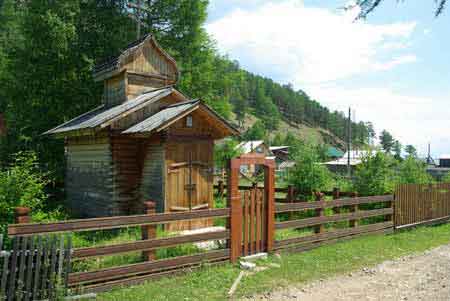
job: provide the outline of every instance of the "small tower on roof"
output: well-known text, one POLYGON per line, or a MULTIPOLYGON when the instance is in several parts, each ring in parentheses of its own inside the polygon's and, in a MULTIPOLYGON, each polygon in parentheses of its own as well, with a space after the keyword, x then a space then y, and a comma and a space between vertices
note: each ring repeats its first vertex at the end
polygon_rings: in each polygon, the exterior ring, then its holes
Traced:
POLYGON ((128 45, 118 56, 111 58, 96 66, 93 73, 95 81, 104 81, 104 101, 107 106, 112 106, 120 104, 141 94, 153 88, 159 88, 176 84, 179 77, 179 71, 175 60, 160 47, 151 34, 147 34, 140 39, 128 45))

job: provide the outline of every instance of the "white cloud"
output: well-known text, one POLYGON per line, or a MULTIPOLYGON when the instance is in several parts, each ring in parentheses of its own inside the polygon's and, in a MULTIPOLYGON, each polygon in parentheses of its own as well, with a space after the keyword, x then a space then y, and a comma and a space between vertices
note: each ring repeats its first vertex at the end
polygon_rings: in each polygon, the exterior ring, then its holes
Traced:
POLYGON ((353 23, 354 17, 358 11, 354 10, 342 13, 321 8, 306 7, 302 2, 289 0, 273 2, 267 2, 251 10, 236 9, 228 14, 207 25, 207 30, 216 40, 220 49, 234 58, 238 58, 245 67, 257 72, 277 77, 276 79, 296 84, 313 83, 320 83, 348 78, 352 76, 369 72, 386 70, 402 64, 412 63, 416 60, 413 54, 397 54, 381 61, 380 55, 386 57, 387 51, 397 51, 407 48, 408 41, 416 26, 415 22, 375 25, 361 22, 353 23))
POLYGON ((334 110, 346 111, 350 105, 355 111, 357 120, 370 120, 375 122, 375 127, 378 132, 385 129, 391 132, 395 138, 406 144, 411 144, 416 145, 421 153, 425 155, 428 141, 432 143, 432 149, 435 154, 439 154, 447 152, 450 139, 448 135, 444 130, 450 127, 450 122, 448 118, 450 114, 450 108, 447 104, 448 102, 445 97, 438 99, 427 97, 408 95, 402 93, 386 87, 346 89, 335 85, 314 85, 306 87, 305 91, 317 99, 321 99, 321 103, 334 110))

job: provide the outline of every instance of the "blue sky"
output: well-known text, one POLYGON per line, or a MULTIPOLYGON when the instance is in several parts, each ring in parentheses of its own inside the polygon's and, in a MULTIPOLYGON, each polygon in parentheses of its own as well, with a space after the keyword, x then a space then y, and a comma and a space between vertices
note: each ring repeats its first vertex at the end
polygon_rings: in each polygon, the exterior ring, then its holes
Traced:
POLYGON ((348 0, 210 0, 209 15, 206 29, 216 41, 220 51, 239 61, 245 69, 272 78, 281 83, 291 83, 331 109, 345 110, 350 106, 355 110, 357 120, 373 121, 377 132, 385 128, 404 144, 414 144, 423 155, 426 151, 427 143, 431 143, 434 156, 450 152, 450 135, 447 130, 450 126, 450 61, 448 51, 450 42, 447 31, 450 26, 450 10, 445 11, 441 18, 434 18, 434 1, 412 0, 401 2, 388 0, 363 22, 352 22, 357 11, 344 12, 340 9, 348 0))

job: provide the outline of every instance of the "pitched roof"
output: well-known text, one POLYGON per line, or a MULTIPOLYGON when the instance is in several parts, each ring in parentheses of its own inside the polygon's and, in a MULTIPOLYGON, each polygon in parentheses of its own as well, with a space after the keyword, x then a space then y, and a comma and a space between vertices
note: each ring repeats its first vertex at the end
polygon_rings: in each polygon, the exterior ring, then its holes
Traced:
POLYGON ((178 68, 175 60, 165 51, 160 47, 154 38, 152 34, 147 34, 128 45, 121 51, 119 55, 111 57, 100 63, 95 66, 93 70, 94 78, 96 78, 103 74, 115 71, 120 69, 122 65, 126 58, 134 53, 144 45, 147 41, 151 42, 166 59, 174 66, 178 74, 178 68))
POLYGON ((96 108, 54 128, 44 133, 45 134, 54 134, 84 129, 95 128, 103 125, 123 116, 124 114, 128 114, 140 109, 149 104, 163 98, 177 90, 171 87, 164 87, 166 88, 155 89, 140 95, 134 99, 126 101, 125 103, 109 108, 107 108, 103 105, 96 108))
POLYGON ((162 130, 174 122, 198 109, 200 109, 216 118, 223 126, 227 128, 230 133, 234 135, 238 135, 239 133, 234 127, 208 107, 199 100, 192 100, 189 101, 178 103, 171 105, 137 124, 122 132, 122 134, 149 133, 154 131, 158 131, 162 130))
POLYGON ((122 132, 124 134, 141 133, 146 132, 150 132, 160 127, 166 123, 171 121, 174 119, 179 119, 180 115, 188 114, 197 108, 200 101, 196 100, 197 101, 192 101, 180 103, 170 106, 164 109, 153 115, 141 122, 122 132))
POLYGON ((264 144, 264 141, 262 140, 256 140, 252 141, 244 141, 237 145, 236 148, 237 149, 241 149, 244 153, 248 153, 252 152, 257 148, 263 144, 264 144))
POLYGON ((344 152, 334 147, 329 147, 327 150, 327 155, 330 157, 342 157, 344 154, 344 152))

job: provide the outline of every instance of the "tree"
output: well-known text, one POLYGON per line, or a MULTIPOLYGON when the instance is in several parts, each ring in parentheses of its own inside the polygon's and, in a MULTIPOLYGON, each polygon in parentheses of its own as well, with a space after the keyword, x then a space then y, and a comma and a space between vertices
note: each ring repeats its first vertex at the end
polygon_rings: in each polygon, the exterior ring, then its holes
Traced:
POLYGON ((264 140, 266 137, 266 130, 264 125, 262 121, 259 120, 257 121, 244 133, 243 138, 246 140, 264 140))
POLYGON ((388 131, 384 130, 383 130, 379 137, 381 146, 386 153, 390 153, 395 143, 395 141, 393 137, 388 131))
MULTIPOLYGON (((346 4, 345 9, 351 9, 358 6, 362 9, 361 10, 357 17, 357 19, 365 18, 377 8, 384 1, 382 0, 357 0, 352 3, 353 4, 347 5, 346 4)), ((442 14, 443 11, 447 3, 447 0, 437 0, 433 1, 435 2, 437 6, 435 10, 435 15, 436 17, 442 14)))
POLYGON ((397 178, 396 180, 395 170, 397 163, 391 156, 382 152, 377 152, 375 153, 370 153, 362 159, 362 163, 357 168, 354 174, 354 186, 357 192, 362 196, 379 195, 393 192, 397 178))
POLYGON ((332 177, 330 172, 325 166, 320 164, 320 159, 315 148, 309 145, 305 145, 296 153, 295 160, 295 165, 290 174, 291 175, 290 179, 292 183, 298 190, 303 197, 307 198, 311 197, 314 191, 323 191, 328 189, 332 181, 332 177))
POLYGON ((406 145, 405 149, 405 153, 406 152, 408 156, 413 157, 417 157, 417 152, 416 148, 412 145, 406 145))
POLYGON ((393 147, 394 157, 395 159, 401 161, 402 159, 401 154, 402 150, 402 146, 400 142, 397 140, 395 140, 392 149, 393 147))
POLYGON ((408 184, 406 183, 417 184, 426 184, 432 182, 431 176, 427 173, 426 168, 426 164, 423 162, 412 156, 408 156, 399 166, 399 183, 403 183, 408 184))
POLYGON ((238 156, 243 153, 241 149, 236 146, 238 146, 238 142, 232 139, 228 139, 223 141, 223 143, 217 144, 214 147, 214 159, 216 167, 223 169, 225 168, 228 161, 229 160, 238 156))

